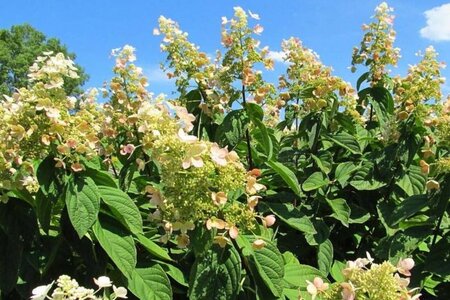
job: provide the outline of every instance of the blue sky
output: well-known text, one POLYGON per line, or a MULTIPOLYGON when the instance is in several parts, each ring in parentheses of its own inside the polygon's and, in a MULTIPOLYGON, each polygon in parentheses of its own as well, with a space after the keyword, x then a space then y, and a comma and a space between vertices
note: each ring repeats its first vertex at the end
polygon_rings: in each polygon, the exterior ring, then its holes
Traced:
MULTIPOLYGON (((14 24, 28 23, 49 36, 59 38, 73 52, 77 54, 77 62, 84 67, 91 78, 85 87, 100 87, 104 81, 110 78, 113 61, 109 56, 111 49, 129 44, 137 48, 138 63, 149 77, 150 85, 149 89, 157 93, 161 92, 168 93, 173 89, 173 83, 167 80, 159 68, 159 63, 165 60, 164 53, 159 52, 160 36, 152 36, 152 30, 157 24, 158 17, 162 15, 176 20, 184 31, 189 32, 190 40, 200 46, 202 50, 208 53, 214 53, 215 49, 220 48, 220 16, 232 17, 234 6, 240 6, 261 16, 260 22, 265 29, 261 37, 262 45, 268 45, 272 51, 279 51, 281 41, 292 36, 298 37, 309 47, 318 53, 324 63, 333 67, 336 74, 355 84, 356 77, 347 68, 350 64, 352 47, 358 44, 362 36, 361 25, 370 21, 374 8, 382 1, 364 0, 345 0, 327 1, 323 0, 271 1, 202 1, 198 0, 184 1, 165 0, 128 1, 36 0, 0 0, 0 28, 8 28, 14 24)), ((440 60, 450 63, 450 0, 443 1, 431 0, 394 0, 387 3, 395 9, 395 28, 397 32, 397 41, 396 46, 401 48, 402 58, 397 69, 393 69, 392 74, 405 74, 408 64, 415 64, 419 60, 414 54, 432 44, 440 54, 440 60)), ((276 63, 276 70, 267 75, 268 80, 275 80, 284 70, 283 63, 276 63)), ((442 73, 449 80, 443 88, 445 93, 450 93, 450 71, 448 67, 442 73)), ((365 70, 359 70, 356 74, 361 74, 365 70)))

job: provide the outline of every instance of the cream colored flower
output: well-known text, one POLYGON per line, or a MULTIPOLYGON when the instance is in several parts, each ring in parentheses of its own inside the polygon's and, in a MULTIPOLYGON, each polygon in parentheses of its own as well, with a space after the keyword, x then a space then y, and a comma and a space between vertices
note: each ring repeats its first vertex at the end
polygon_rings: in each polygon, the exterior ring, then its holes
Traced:
POLYGON ((101 276, 98 278, 94 278, 94 281, 96 285, 100 288, 112 287, 112 282, 109 277, 105 276, 101 276))

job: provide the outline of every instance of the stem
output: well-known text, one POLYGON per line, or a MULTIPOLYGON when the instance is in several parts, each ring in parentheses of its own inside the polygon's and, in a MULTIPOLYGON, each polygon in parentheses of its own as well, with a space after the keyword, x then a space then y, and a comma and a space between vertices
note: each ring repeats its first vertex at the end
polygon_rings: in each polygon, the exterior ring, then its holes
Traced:
POLYGON ((434 232, 433 238, 431 246, 432 247, 434 246, 437 240, 437 237, 440 231, 440 227, 443 219, 443 217, 447 209, 449 201, 446 201, 444 208, 442 211, 442 213, 439 218, 435 229, 434 232))
MULTIPOLYGON (((151 176, 151 171, 148 162, 150 161, 150 157, 145 153, 144 148, 143 146, 142 149, 142 153, 144 158, 145 166, 144 168, 147 173, 148 176, 151 176)), ((131 105, 130 96, 126 79, 123 75, 121 75, 122 81, 123 79, 124 88, 127 100, 130 105, 131 105)), ((136 141, 138 145, 141 145, 141 141, 140 141, 138 129, 136 124, 133 125, 136 137, 136 141)))
MULTIPOLYGON (((253 164, 251 148, 251 141, 248 127, 247 126, 245 134, 246 136, 247 149, 248 153, 247 157, 248 165, 249 170, 253 169, 253 164)), ((246 102, 245 91, 245 87, 246 86, 242 85, 242 96, 244 109, 246 110, 246 102)))

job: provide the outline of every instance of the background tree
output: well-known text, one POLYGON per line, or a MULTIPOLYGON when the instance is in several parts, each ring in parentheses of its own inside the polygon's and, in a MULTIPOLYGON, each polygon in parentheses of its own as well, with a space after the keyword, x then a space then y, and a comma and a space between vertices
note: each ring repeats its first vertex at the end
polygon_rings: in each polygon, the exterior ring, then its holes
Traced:
MULTIPOLYGON (((77 57, 75 54, 68 51, 67 47, 61 43, 59 39, 53 38, 48 38, 41 32, 37 30, 28 24, 14 25, 9 29, 0 29, 0 95, 7 94, 11 94, 15 88, 27 87, 28 81, 27 74, 29 68, 33 63, 37 56, 41 55, 45 51, 53 51, 56 53, 61 52, 73 60, 77 57)), ((79 78, 69 78, 65 84, 66 93, 70 95, 81 91, 81 87, 88 78, 82 66, 76 65, 79 71, 79 78)))

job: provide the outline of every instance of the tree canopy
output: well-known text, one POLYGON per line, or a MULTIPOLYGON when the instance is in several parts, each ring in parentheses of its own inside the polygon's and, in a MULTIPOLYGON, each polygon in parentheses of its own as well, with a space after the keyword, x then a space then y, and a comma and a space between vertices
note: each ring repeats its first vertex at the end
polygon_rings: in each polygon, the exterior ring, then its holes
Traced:
MULTIPOLYGON (((15 88, 27 87, 28 81, 27 74, 29 68, 33 63, 37 56, 41 55, 45 51, 61 52, 67 57, 73 60, 77 57, 75 54, 68 51, 67 47, 57 38, 49 38, 43 33, 37 30, 28 24, 14 25, 9 29, 0 29, 0 95, 7 94, 11 94, 15 88)), ((82 67, 78 65, 75 66, 79 69, 79 78, 74 78, 66 81, 64 86, 66 93, 72 95, 81 91, 81 87, 88 78, 82 67)))

